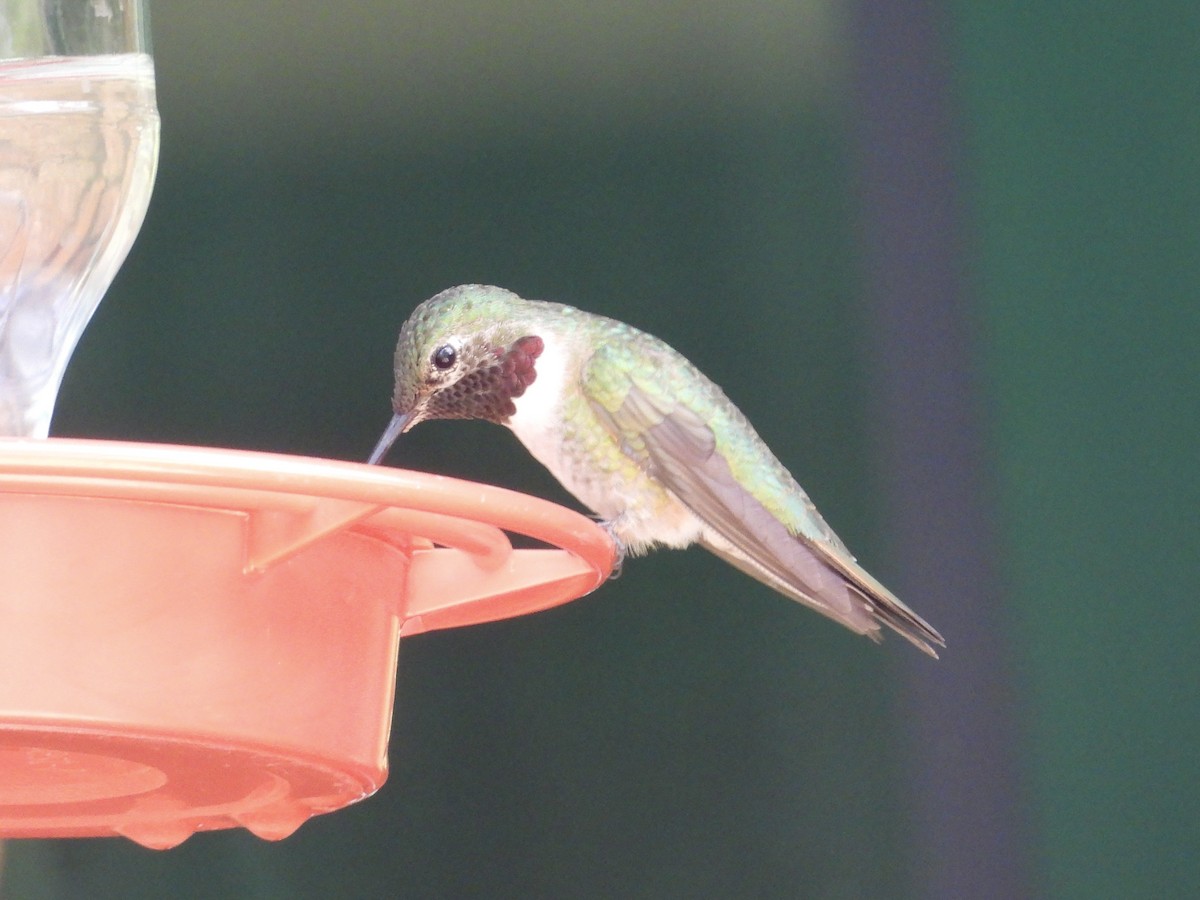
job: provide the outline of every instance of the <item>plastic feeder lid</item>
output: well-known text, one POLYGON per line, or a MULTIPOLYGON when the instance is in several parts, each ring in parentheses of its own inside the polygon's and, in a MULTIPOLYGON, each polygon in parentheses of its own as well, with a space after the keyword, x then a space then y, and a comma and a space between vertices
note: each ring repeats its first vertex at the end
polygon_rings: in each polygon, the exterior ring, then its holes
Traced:
POLYGON ((610 573, 615 551, 605 532, 584 516, 550 503, 494 487, 395 469, 262 453, 93 441, 0 439, 0 838, 122 835, 154 849, 175 846, 196 831, 242 826, 267 839, 284 838, 312 815, 334 810, 372 794, 383 781, 400 636, 520 615, 570 601, 598 587, 610 573), (562 549, 513 549, 504 531, 520 533, 562 549))

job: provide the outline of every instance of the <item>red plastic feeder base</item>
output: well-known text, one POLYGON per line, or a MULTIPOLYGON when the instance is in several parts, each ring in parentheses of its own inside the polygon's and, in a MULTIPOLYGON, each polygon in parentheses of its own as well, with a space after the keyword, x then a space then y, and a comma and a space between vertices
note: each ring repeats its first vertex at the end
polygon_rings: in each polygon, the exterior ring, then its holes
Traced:
POLYGON ((562 507, 502 489, 400 470, 260 453, 103 442, 0 440, 0 837, 125 836, 151 848, 173 847, 197 831, 243 826, 267 840, 284 838, 312 815, 334 810, 374 793, 384 782, 398 643, 401 635, 516 616, 566 602, 593 590, 610 574, 615 552, 606 534, 587 518, 562 507), (525 534, 560 549, 513 549, 505 531, 525 534))

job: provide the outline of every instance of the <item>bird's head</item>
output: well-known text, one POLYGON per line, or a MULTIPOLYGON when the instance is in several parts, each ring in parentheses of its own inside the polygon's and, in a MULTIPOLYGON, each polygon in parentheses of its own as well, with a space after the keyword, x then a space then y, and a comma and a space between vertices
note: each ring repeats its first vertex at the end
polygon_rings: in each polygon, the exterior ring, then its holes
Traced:
POLYGON ((536 377, 536 361, 545 346, 541 338, 531 333, 522 311, 531 304, 503 288, 480 285, 465 285, 446 290, 420 304, 401 328, 395 355, 395 381, 392 404, 394 415, 369 460, 378 463, 397 437, 421 421, 433 419, 482 419, 502 424, 515 412, 514 398, 520 397, 536 377))

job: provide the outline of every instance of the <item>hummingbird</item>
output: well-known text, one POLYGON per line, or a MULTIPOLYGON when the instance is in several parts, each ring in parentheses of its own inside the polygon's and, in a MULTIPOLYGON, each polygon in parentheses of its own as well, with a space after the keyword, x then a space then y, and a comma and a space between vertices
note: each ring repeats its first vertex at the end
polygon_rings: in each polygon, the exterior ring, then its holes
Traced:
POLYGON ((856 632, 880 642, 884 624, 933 657, 943 637, 860 566, 819 513, 809 497, 722 390, 666 342, 622 322, 559 303, 526 299, 497 286, 469 284, 447 289, 420 304, 402 326, 396 347, 393 416, 368 461, 378 464, 400 435, 424 420, 480 419, 506 426, 575 497, 594 512, 613 538, 621 560, 659 546, 681 548, 696 543, 778 592, 812 608, 856 632))

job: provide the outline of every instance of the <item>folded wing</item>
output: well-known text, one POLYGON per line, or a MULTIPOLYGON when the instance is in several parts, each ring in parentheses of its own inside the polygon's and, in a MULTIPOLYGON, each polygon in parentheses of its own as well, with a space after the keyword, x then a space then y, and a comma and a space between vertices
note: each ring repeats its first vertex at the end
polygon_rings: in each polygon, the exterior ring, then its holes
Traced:
MULTIPOLYGON (((927 653, 936 657, 933 645, 945 646, 942 636, 858 565, 803 493, 755 434, 750 454, 763 453, 764 484, 746 487, 746 465, 740 482, 707 420, 686 401, 705 391, 720 391, 689 365, 688 377, 702 382, 682 386, 623 373, 618 390, 611 367, 604 370, 604 402, 593 400, 593 410, 618 434, 625 436, 622 447, 653 477, 695 513, 705 526, 701 543, 719 557, 789 597, 807 605, 856 632, 880 640, 880 623, 885 624, 927 653), (754 495, 766 491, 765 502, 754 495)), ((749 425, 738 415, 738 424, 749 425)))

